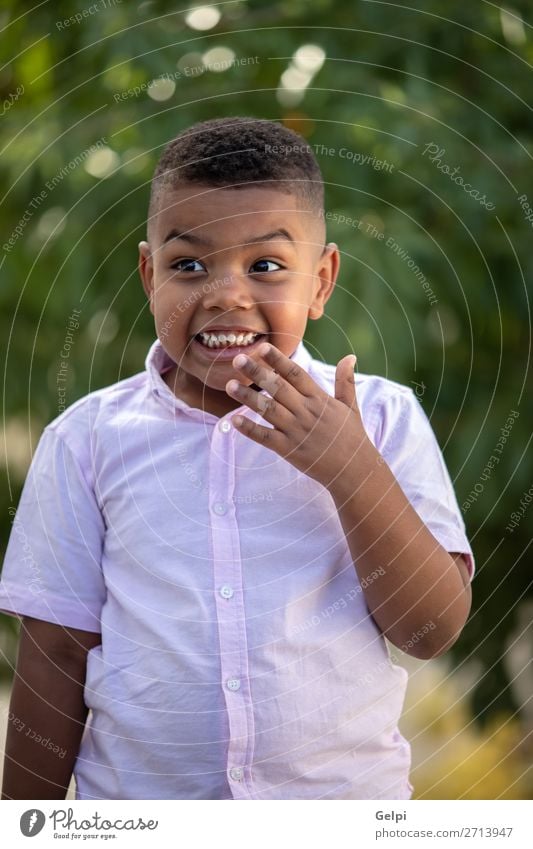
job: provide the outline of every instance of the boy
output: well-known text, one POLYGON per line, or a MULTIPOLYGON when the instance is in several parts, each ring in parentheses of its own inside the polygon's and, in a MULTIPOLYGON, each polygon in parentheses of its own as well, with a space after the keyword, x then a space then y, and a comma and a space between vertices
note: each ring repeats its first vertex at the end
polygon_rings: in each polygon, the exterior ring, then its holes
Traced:
POLYGON ((345 356, 335 368, 313 359, 302 342, 307 320, 321 318, 340 266, 337 245, 325 242, 322 177, 310 148, 300 136, 271 121, 231 117, 194 125, 167 145, 153 179, 146 243, 140 243, 140 273, 157 331, 144 372, 82 398, 46 427, 32 464, 17 513, 19 532, 11 535, 0 588, 0 608, 24 618, 10 713, 67 753, 62 759, 9 725, 3 794, 5 798, 63 798, 74 768, 78 799, 405 799, 411 797, 409 745, 397 729, 408 674, 391 662, 384 638, 418 658, 435 658, 455 642, 469 614, 474 562, 452 486, 431 427, 411 389, 381 377, 359 374, 354 388, 354 356, 345 356), (34 566, 22 557, 22 539, 29 545, 34 566), (30 577, 38 591, 28 592, 30 577))

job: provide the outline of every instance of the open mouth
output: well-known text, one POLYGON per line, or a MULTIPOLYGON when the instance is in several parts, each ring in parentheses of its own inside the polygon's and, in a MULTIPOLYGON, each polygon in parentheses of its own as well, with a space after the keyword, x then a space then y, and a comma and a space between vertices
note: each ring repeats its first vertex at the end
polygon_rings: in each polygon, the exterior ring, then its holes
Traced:
POLYGON ((193 348, 201 352, 202 357, 218 362, 230 361, 240 353, 252 353, 260 344, 268 339, 268 333, 219 333, 198 333, 193 338, 193 348))
POLYGON ((239 350, 248 348, 266 339, 266 334, 255 333, 233 332, 223 333, 203 332, 195 335, 194 339, 205 348, 213 350, 231 350, 237 352, 239 350))

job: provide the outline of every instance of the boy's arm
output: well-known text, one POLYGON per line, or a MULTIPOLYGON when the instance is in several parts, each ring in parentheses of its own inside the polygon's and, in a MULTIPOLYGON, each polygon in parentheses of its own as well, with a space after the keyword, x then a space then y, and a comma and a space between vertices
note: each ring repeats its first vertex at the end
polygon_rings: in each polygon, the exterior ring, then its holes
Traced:
POLYGON ((353 493, 348 486, 333 489, 332 493, 343 529, 360 579, 365 579, 365 598, 370 611, 380 630, 394 646, 419 659, 430 659, 446 652, 457 639, 469 615, 472 597, 468 570, 462 555, 448 552, 439 544, 411 505, 391 471, 369 440, 365 448, 358 452, 358 470, 364 481, 353 493))
MULTIPOLYGON (((346 356, 337 365, 335 380, 335 399, 323 391, 307 372, 271 345, 264 343, 256 351, 268 366, 240 353, 232 362, 234 367, 271 395, 270 399, 232 379, 226 385, 226 393, 257 412, 273 426, 268 428, 240 415, 232 416, 232 422, 239 432, 277 452, 301 471, 323 484, 332 495, 359 579, 363 585, 366 603, 378 627, 391 643, 417 658, 426 659, 444 653, 457 639, 470 613, 471 589, 466 584, 462 561, 451 556, 433 535, 404 493, 397 479, 366 433, 356 398, 353 355, 346 356)), ((419 448, 417 475, 424 480, 424 464, 428 461, 419 448)))
POLYGON ((87 652, 101 643, 101 634, 69 628, 39 620, 23 617, 17 664, 9 711, 2 793, 2 799, 64 799, 69 785, 75 761, 78 753, 88 711, 83 698, 86 672, 87 652))

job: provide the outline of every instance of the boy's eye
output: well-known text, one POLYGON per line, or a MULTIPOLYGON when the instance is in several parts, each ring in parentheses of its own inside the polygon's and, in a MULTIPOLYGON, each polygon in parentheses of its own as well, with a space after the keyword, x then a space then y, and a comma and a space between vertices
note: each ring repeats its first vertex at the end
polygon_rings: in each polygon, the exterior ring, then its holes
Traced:
POLYGON ((255 262, 250 269, 252 272, 255 268, 255 273, 262 273, 276 271, 282 269, 282 266, 278 263, 274 261, 266 259, 262 259, 255 262), (273 268, 268 266, 276 266, 273 268))
POLYGON ((173 263, 171 267, 176 270, 182 272, 188 273, 200 271, 205 270, 205 268, 201 262, 195 259, 189 258, 183 258, 173 263), (195 265, 200 267, 194 267, 195 265))

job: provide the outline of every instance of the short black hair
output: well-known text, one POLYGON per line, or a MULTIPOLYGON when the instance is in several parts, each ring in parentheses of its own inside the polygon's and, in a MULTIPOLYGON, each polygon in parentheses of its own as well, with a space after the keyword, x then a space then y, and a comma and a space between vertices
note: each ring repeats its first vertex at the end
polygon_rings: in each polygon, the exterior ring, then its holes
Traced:
POLYGON ((324 188, 322 174, 312 149, 302 136, 277 122, 249 117, 226 117, 196 123, 183 131, 166 145, 153 175, 148 216, 150 225, 158 211, 159 199, 164 189, 177 187, 186 182, 222 187, 242 188, 249 184, 263 185, 297 196, 302 206, 322 215, 324 206, 324 188))

